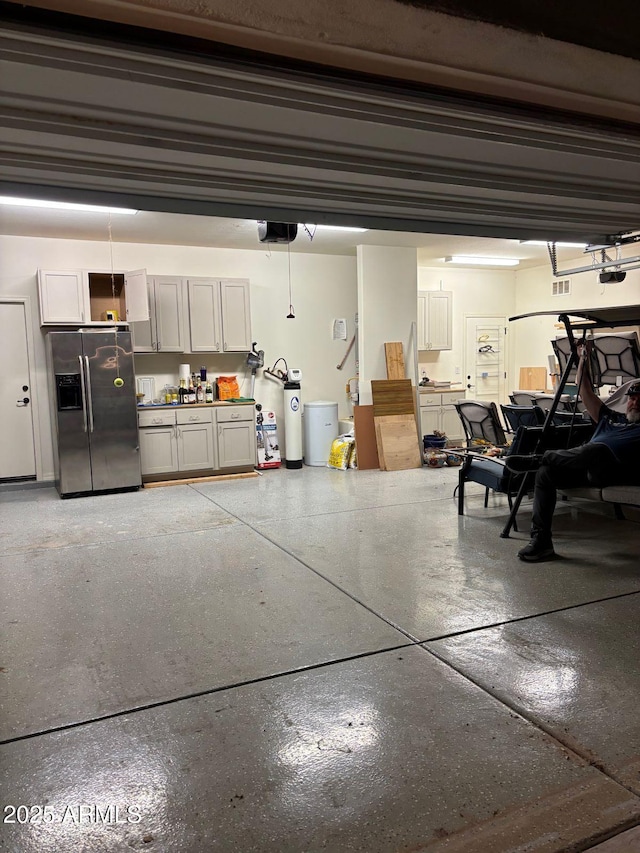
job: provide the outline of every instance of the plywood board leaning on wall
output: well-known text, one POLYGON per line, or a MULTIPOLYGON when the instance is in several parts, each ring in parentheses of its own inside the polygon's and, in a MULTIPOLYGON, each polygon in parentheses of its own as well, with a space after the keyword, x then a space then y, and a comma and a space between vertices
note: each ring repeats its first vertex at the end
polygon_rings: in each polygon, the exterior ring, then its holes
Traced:
POLYGON ((547 383, 547 369, 543 367, 520 367, 519 384, 518 388, 521 390, 545 391, 547 383))
POLYGON ((416 430, 415 397, 410 379, 402 380, 372 380, 371 385, 372 390, 374 419, 379 462, 382 470, 403 470, 422 466, 422 456, 416 430))
POLYGON ((410 378, 400 380, 372 380, 371 385, 374 413, 374 417, 386 415, 405 414, 415 413, 415 399, 410 378))
POLYGON ((386 342, 384 345, 387 376, 388 380, 404 380, 406 376, 403 348, 402 342, 386 342))
POLYGON ((373 405, 359 405, 354 407, 354 427, 357 457, 358 470, 367 470, 381 468, 378 456, 373 409, 373 405))
POLYGON ((387 471, 404 470, 422 467, 422 458, 416 434, 414 415, 407 414, 405 415, 388 415, 375 418, 376 438, 381 469, 387 471))

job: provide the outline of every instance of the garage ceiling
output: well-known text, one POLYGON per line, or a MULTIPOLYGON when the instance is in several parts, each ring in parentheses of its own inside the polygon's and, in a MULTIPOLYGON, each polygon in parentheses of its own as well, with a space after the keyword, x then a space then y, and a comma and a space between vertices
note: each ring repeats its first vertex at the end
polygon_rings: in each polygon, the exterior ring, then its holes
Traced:
POLYGON ((8 24, 0 30, 0 74, 4 87, 0 101, 0 169, 5 177, 2 192, 123 204, 153 210, 216 216, 356 224, 384 230, 509 238, 601 239, 604 235, 637 229, 640 218, 640 153, 637 128, 442 93, 390 82, 272 66, 263 61, 194 55, 8 24))
MULTIPOLYGON (((270 252, 287 252, 287 245, 259 244, 256 220, 139 211, 135 216, 111 215, 111 228, 107 214, 7 206, 0 206, 0 234, 78 240, 107 241, 110 235, 115 242, 196 246, 270 252)), ((519 258, 518 270, 541 265, 551 268, 546 246, 522 245, 518 240, 375 230, 358 233, 317 229, 309 222, 308 231, 299 227, 297 236, 289 248, 294 253, 343 255, 355 257, 358 245, 413 247, 417 249, 418 263, 423 266, 451 266, 443 261, 445 256, 461 255, 519 258)), ((577 248, 557 248, 559 262, 574 260, 581 255, 577 248)))

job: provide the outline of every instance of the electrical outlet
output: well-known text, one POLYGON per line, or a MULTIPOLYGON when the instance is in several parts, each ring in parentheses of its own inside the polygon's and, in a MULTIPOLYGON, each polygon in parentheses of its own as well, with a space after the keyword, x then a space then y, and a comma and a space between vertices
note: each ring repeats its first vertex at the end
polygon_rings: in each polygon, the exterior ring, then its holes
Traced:
POLYGON ((460 375, 461 373, 461 368, 458 366, 457 365, 454 369, 454 374, 456 375, 460 375))

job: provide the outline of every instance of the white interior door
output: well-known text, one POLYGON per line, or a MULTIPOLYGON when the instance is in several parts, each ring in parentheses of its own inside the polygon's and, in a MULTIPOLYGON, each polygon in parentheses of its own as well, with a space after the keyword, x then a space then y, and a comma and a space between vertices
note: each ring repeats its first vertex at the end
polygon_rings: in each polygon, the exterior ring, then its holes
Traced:
POLYGON ((466 398, 484 401, 492 401, 498 404, 506 402, 506 318, 497 316, 467 316, 465 320, 466 324, 465 351, 465 382, 466 398))
POLYGON ((2 367, 0 374, 0 456, 0 480, 15 478, 35 477, 36 470, 32 408, 32 391, 30 383, 26 309, 24 302, 0 302, 0 363, 2 367))

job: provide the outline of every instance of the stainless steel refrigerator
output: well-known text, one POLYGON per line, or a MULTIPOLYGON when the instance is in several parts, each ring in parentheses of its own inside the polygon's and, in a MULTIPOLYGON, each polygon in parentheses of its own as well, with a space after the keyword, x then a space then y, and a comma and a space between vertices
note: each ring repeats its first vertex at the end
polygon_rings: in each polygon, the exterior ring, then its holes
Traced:
POLYGON ((50 332, 47 337, 54 429, 54 451, 56 486, 61 496, 138 487, 141 481, 132 342, 130 331, 82 329, 78 331, 50 332))

